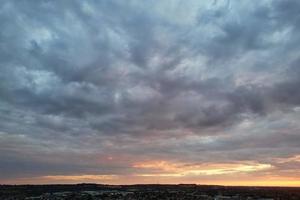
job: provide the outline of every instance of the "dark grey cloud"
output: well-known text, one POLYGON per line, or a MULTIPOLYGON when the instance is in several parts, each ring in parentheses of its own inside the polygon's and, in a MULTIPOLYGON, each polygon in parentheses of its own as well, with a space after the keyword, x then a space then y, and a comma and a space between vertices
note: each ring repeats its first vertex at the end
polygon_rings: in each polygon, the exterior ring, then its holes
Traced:
MULTIPOLYGON (((238 2, 228 1, 191 1, 187 3, 180 1, 147 2, 99 1, 88 0, 84 1, 3 1, 0 10, 0 143, 10 143, 0 149, 0 156, 4 158, 0 163, 0 168, 10 174, 22 174, 22 170, 14 166, 24 165, 24 173, 36 176, 51 174, 76 173, 121 173, 118 167, 132 174, 131 164, 140 159, 171 159, 184 161, 211 162, 212 154, 216 161, 231 162, 245 160, 255 160, 263 162, 262 155, 272 158, 293 156, 300 153, 297 147, 299 143, 299 126, 291 122, 299 120, 300 93, 299 48, 299 14, 300 4, 292 0, 271 1, 267 0, 256 3, 249 1, 238 2), (131 159, 114 167, 97 163, 82 165, 77 163, 88 155, 95 157, 97 153, 104 155, 120 155, 131 159), (66 153, 75 160, 56 164, 53 157, 62 158, 66 153), (251 122, 251 129, 242 126, 251 122), (279 116, 289 118, 289 123, 279 116), (103 166, 101 170, 95 170, 99 165, 103 166), (26 160, 21 154, 27 155, 26 160), (46 154, 48 159, 42 159, 46 154)), ((270 163, 277 165, 271 158, 270 163)))

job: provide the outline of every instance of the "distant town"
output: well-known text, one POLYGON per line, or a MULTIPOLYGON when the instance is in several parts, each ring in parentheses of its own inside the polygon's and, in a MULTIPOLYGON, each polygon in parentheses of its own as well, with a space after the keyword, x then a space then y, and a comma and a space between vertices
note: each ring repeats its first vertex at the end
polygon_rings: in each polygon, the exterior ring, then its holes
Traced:
POLYGON ((118 185, 82 184, 75 185, 0 185, 0 199, 3 200, 300 200, 300 188, 282 187, 239 187, 217 186, 196 185, 192 184, 166 185, 118 185))

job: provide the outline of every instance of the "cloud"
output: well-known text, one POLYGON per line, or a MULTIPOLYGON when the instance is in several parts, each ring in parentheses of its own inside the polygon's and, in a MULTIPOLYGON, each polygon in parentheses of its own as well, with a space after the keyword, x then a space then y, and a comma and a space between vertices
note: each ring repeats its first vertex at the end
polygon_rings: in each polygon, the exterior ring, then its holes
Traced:
POLYGON ((296 122, 299 118, 300 95, 299 46, 299 18, 297 11, 300 5, 295 1, 279 1, 265 0, 255 4, 251 1, 236 2, 230 1, 191 1, 187 3, 180 1, 150 2, 130 1, 125 3, 121 1, 100 1, 87 0, 58 2, 48 1, 4 1, 0 9, 0 143, 1 169, 7 172, 0 179, 21 178, 25 175, 38 177, 98 175, 102 177, 138 173, 132 165, 138 161, 165 160, 169 162, 191 163, 191 161, 206 163, 218 163, 253 162, 274 166, 272 173, 279 173, 284 167, 275 160, 299 155, 299 127, 296 122))

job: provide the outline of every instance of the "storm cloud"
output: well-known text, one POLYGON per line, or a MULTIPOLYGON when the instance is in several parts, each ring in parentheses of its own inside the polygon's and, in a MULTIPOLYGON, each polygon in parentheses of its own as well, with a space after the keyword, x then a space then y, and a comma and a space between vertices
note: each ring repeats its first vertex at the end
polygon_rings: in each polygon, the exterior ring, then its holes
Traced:
MULTIPOLYGON (((228 0, 184 1, 124 1, 118 0, 34 1, 4 0, 0 7, 0 169, 0 183, 14 183, 47 181, 54 177, 79 176, 90 175, 99 176, 99 182, 108 181, 107 176, 113 177, 113 183, 126 183, 122 177, 136 176, 136 182, 146 181, 138 178, 143 175, 171 175, 165 182, 198 182, 210 179, 208 174, 182 175, 181 179, 172 179, 172 172, 163 171, 165 165, 178 167, 195 173, 191 168, 182 168, 187 165, 199 168, 217 164, 234 168, 236 164, 250 165, 262 170, 258 176, 290 177, 293 173, 298 174, 300 147, 300 49, 300 4, 295 0, 232 1, 228 0), (162 163, 160 168, 151 167, 151 163, 162 163)), ((247 178, 256 176, 250 172, 242 172, 247 178)))

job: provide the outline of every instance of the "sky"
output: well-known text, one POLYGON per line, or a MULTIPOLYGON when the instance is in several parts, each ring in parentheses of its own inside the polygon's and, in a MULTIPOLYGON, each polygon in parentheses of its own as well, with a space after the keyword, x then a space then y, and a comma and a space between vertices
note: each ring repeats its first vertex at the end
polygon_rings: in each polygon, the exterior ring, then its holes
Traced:
POLYGON ((61 1, 39 0, 2 0, 0 9, 0 184, 25 184, 78 183, 87 182, 113 184, 160 183, 187 183, 233 185, 300 186, 300 0, 245 0, 241 1, 219 0, 144 0, 65 0, 61 1))

